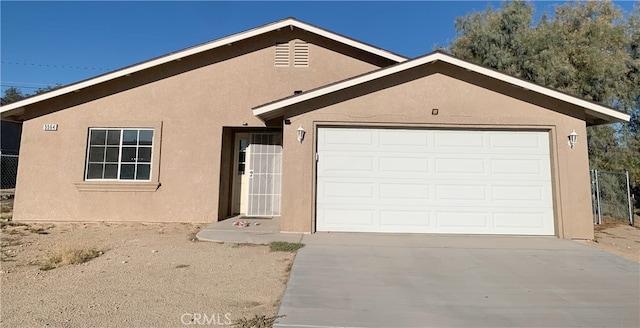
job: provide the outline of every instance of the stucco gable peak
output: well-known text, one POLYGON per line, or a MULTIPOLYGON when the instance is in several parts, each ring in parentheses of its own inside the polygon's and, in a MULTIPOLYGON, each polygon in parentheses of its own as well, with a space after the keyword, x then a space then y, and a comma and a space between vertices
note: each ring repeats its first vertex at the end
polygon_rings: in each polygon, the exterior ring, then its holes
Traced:
POLYGON ((310 24, 299 20, 293 17, 288 18, 215 40, 174 52, 120 69, 100 75, 47 92, 29 97, 17 102, 1 106, 0 113, 3 119, 11 118, 22 114, 27 106, 84 89, 122 77, 131 75, 141 71, 174 61, 179 61, 190 56, 254 37, 277 30, 285 28, 298 28, 358 49, 389 60, 393 62, 407 61, 406 57, 391 52, 342 35, 310 24))
POLYGON ((279 115, 287 107, 348 88, 355 87, 364 83, 433 63, 442 62, 494 79, 546 96, 575 105, 584 109, 587 115, 596 117, 603 123, 630 121, 630 115, 620 111, 568 94, 516 77, 457 58, 441 50, 438 50, 420 57, 340 81, 295 95, 258 106, 253 108, 254 115, 264 119, 279 115))

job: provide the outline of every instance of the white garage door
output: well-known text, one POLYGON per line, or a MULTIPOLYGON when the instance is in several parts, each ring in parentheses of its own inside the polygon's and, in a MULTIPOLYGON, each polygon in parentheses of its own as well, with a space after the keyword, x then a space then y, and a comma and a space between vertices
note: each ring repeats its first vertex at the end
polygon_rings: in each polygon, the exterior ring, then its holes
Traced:
POLYGON ((445 130, 366 128, 318 128, 317 195, 316 231, 494 234, 553 235, 554 229, 548 132, 525 131, 445 130))

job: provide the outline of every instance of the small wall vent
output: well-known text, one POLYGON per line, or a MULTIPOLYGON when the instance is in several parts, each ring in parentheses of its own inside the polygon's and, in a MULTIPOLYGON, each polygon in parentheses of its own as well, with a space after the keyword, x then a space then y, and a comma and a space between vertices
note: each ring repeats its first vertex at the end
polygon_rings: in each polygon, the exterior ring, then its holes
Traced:
POLYGON ((307 42, 301 41, 296 41, 294 44, 294 67, 309 67, 309 46, 307 42))
POLYGON ((275 47, 275 53, 274 66, 277 67, 289 67, 290 65, 290 52, 289 43, 283 42, 285 43, 277 43, 275 47))

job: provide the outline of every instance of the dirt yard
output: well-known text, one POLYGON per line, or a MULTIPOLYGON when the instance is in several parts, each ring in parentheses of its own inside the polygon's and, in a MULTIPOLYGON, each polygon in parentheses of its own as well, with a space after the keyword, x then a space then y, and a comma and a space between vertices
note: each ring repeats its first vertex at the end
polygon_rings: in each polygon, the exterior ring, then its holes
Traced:
POLYGON ((251 246, 192 241, 200 226, 188 224, 91 223, 72 223, 8 225, 6 221, 1 233, 1 327, 179 327, 202 324, 210 326, 227 325, 240 319, 275 315, 287 280, 294 253, 270 251, 268 246, 251 246), (81 264, 64 265, 66 256, 72 254, 71 250, 81 250, 98 257, 81 264))
MULTIPOLYGON (((284 252, 270 252, 269 247, 195 242, 195 234, 202 226, 175 223, 153 224, 131 223, 88 223, 22 224, 0 220, 4 224, 1 230, 0 269, 0 327, 147 327, 224 326, 240 320, 259 316, 274 317, 280 301, 295 254, 284 252), (81 264, 64 264, 72 250, 79 250, 93 258, 81 264)), ((640 263, 640 228, 621 224, 608 223, 596 228, 596 240, 587 244, 640 263)))
POLYGON ((595 240, 588 243, 590 245, 608 252, 628 259, 640 263, 640 215, 636 215, 634 221, 634 226, 618 222, 610 221, 605 221, 603 225, 595 225, 595 240))

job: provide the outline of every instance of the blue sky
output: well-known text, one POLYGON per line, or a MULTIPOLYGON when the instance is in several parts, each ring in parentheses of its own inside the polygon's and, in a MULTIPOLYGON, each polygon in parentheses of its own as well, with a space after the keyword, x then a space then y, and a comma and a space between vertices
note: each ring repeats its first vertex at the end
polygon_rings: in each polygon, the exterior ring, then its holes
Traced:
MULTIPOLYGON (((185 2, 21 2, 0 1, 1 58, 0 75, 2 91, 11 86, 20 87, 26 95, 36 88, 58 83, 63 85, 75 82, 188 47, 249 29, 291 16, 315 25, 408 57, 415 57, 432 51, 436 45, 445 46, 455 38, 454 19, 472 12, 484 10, 489 4, 499 8, 500 1, 338 2, 215 2, 209 1, 185 2)), ((556 1, 536 1, 537 13, 551 10, 556 1)), ((636 1, 616 1, 616 4, 629 12, 636 1)))

